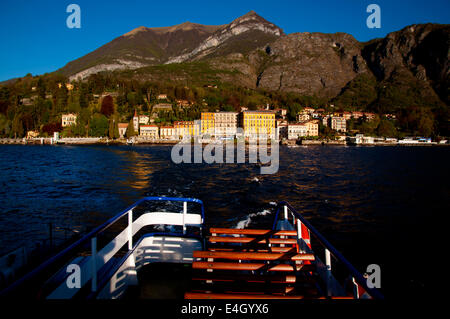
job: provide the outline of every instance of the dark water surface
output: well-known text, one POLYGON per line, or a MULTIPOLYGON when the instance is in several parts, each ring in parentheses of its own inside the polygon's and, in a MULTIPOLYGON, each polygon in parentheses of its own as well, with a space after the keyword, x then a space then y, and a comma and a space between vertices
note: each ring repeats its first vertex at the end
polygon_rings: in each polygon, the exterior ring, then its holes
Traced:
POLYGON ((72 231, 83 231, 101 223, 144 196, 161 195, 179 197, 195 197, 205 201, 207 226, 240 227, 270 227, 274 212, 274 203, 286 199, 308 218, 315 227, 363 273, 369 264, 380 264, 382 273, 381 280, 383 291, 388 298, 406 294, 416 296, 430 293, 431 286, 442 274, 433 266, 434 254, 440 244, 437 238, 437 226, 450 210, 449 200, 450 196, 450 147, 367 147, 317 146, 290 148, 280 147, 280 169, 276 175, 260 175, 260 168, 253 164, 174 164, 170 157, 171 146, 32 146, 8 145, 0 147, 0 255, 24 245, 31 248, 48 237, 48 224, 52 223, 56 229, 54 236, 61 241, 72 231))

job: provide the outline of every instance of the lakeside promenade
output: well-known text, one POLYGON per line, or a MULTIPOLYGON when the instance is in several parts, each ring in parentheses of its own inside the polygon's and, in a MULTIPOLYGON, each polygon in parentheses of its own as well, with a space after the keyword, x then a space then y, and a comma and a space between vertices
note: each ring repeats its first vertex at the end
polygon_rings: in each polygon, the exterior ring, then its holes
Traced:
MULTIPOLYGON (((136 137, 132 140, 128 140, 123 138, 119 139, 112 139, 101 137, 87 137, 83 138, 61 138, 56 140, 52 138, 0 138, 0 145, 82 145, 143 145, 174 145, 180 143, 182 140, 156 139, 152 139, 136 137)), ((280 145, 291 146, 327 145, 339 145, 343 146, 348 145, 356 145, 344 140, 334 140, 319 139, 315 140, 290 140, 280 141, 280 145)), ((429 143, 400 143, 397 141, 382 142, 378 141, 373 143, 358 143, 357 146, 450 146, 450 143, 427 142, 429 143)), ((220 140, 210 140, 206 141, 203 141, 203 144, 214 143, 220 143, 220 140)))

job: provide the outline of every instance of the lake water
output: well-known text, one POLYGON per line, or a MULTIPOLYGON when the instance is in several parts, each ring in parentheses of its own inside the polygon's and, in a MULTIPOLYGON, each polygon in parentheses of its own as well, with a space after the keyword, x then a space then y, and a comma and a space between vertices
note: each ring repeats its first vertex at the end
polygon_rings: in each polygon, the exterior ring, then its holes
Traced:
POLYGON ((260 167, 253 164, 174 164, 171 160, 169 146, 36 146, 6 145, 0 147, 0 255, 24 245, 31 248, 48 237, 48 223, 54 224, 56 239, 63 240, 68 231, 84 231, 98 225, 144 196, 196 197, 205 202, 207 226, 238 227, 270 227, 274 212, 274 203, 286 199, 296 208, 351 262, 363 273, 369 264, 380 264, 382 288, 387 297, 412 294, 416 296, 430 293, 432 283, 442 276, 441 272, 429 270, 430 259, 424 257, 438 252, 437 226, 449 211, 450 147, 348 147, 338 146, 280 147, 280 169, 275 175, 260 175, 260 167))

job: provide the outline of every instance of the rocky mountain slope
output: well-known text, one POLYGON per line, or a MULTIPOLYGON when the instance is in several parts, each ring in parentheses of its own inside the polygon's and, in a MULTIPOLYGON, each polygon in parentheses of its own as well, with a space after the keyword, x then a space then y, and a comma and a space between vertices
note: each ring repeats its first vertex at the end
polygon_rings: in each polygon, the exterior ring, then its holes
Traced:
POLYGON ((449 91, 450 77, 450 66, 449 62, 450 52, 450 25, 425 24, 423 25, 411 25, 397 32, 390 33, 387 37, 371 42, 363 48, 362 53, 370 69, 382 86, 387 88, 386 93, 382 94, 381 98, 389 97, 393 87, 399 90, 408 90, 412 96, 420 96, 435 104, 439 104, 441 100, 448 105, 450 101, 449 91))
POLYGON ((76 60, 69 63, 59 71, 73 79, 82 79, 92 74, 104 71, 110 71, 119 69, 134 69, 146 66, 181 62, 195 60, 211 56, 231 53, 236 51, 241 52, 247 52, 272 41, 283 34, 283 30, 259 16, 252 11, 228 24, 215 26, 207 26, 189 22, 170 27, 155 28, 139 27, 117 38, 96 50, 76 60))
POLYGON ((280 28, 251 11, 228 24, 219 26, 206 26, 188 22, 175 26, 163 28, 152 28, 140 27, 116 39, 87 55, 69 63, 59 71, 71 79, 84 78, 96 72, 128 69, 123 75, 141 80, 158 80, 185 81, 204 74, 203 80, 215 79, 253 88, 291 92, 322 97, 338 105, 369 105, 380 111, 394 108, 398 105, 415 104, 434 106, 449 105, 449 82, 450 26, 433 24, 413 25, 389 34, 384 38, 362 43, 349 34, 341 33, 329 34, 304 32, 285 35, 280 28))

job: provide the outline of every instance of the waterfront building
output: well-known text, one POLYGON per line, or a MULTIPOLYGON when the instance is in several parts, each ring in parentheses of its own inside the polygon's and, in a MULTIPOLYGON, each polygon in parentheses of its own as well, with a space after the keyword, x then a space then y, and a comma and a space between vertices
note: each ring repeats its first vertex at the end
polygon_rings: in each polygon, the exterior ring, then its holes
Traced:
POLYGON ((124 138, 125 135, 128 127, 128 123, 118 123, 118 127, 119 135, 120 138, 124 138))
POLYGON ((348 138, 348 141, 352 144, 374 144, 375 140, 374 137, 366 136, 365 136, 362 134, 356 134, 355 137, 352 137, 348 138))
POLYGON ((201 121, 195 120, 197 121, 178 121, 174 122, 174 130, 175 136, 177 139, 181 139, 192 138, 195 136, 199 136, 200 135, 201 121))
POLYGON ((175 129, 174 126, 161 126, 160 129, 160 138, 169 140, 176 139, 175 129))
POLYGON ((70 113, 68 114, 63 114, 62 117, 62 127, 71 126, 69 125, 74 125, 76 124, 77 116, 78 115, 70 113))
POLYGON ((27 139, 31 138, 35 138, 39 136, 39 131, 27 131, 26 137, 27 139))
POLYGON ((150 117, 146 115, 138 115, 136 109, 133 118, 133 125, 135 132, 139 133, 139 128, 140 126, 149 124, 150 120, 150 117))
POLYGON ((214 115, 214 137, 227 136, 235 136, 237 132, 238 118, 238 112, 215 112, 214 115))
POLYGON ((319 127, 318 120, 310 120, 301 123, 297 123, 289 124, 287 127, 287 135, 288 139, 297 139, 300 137, 309 137, 318 136, 319 131, 319 127))
POLYGON ((158 139, 159 137, 159 131, 158 126, 154 125, 140 125, 140 129, 139 136, 144 138, 153 139, 158 139))
POLYGON ((337 131, 338 132, 346 132, 346 122, 345 118, 336 116, 333 116, 331 119, 331 127, 332 129, 337 131))
POLYGON ((267 139, 276 139, 275 120, 275 112, 271 111, 263 110, 257 111, 245 111, 241 113, 241 117, 240 122, 242 127, 244 131, 244 137, 249 138, 254 138, 258 137, 258 134, 267 134, 267 139))
POLYGON ((311 120, 306 122, 305 123, 305 124, 307 128, 307 136, 318 136, 319 134, 319 121, 317 120, 311 120))
POLYGON ((303 137, 307 136, 307 126, 303 123, 292 123, 294 124, 289 124, 287 130, 288 135, 288 139, 298 139, 299 137, 303 137))
POLYGON ((212 135, 214 134, 214 130, 215 124, 214 125, 215 119, 215 117, 214 112, 202 112, 201 115, 201 133, 204 134, 208 134, 212 135))

